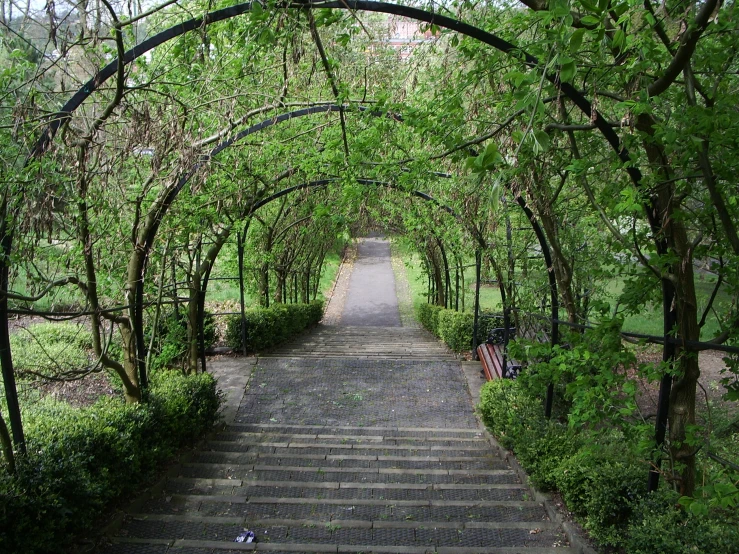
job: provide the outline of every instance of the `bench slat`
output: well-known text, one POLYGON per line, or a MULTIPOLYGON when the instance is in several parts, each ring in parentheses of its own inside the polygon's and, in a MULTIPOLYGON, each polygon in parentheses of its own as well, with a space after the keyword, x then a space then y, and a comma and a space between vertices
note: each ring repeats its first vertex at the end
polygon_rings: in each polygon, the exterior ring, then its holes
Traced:
POLYGON ((521 368, 521 364, 515 360, 508 358, 506 360, 506 372, 503 371, 503 354, 502 345, 485 343, 477 347, 478 356, 483 367, 483 371, 488 381, 489 380, 506 377, 516 379, 521 368))

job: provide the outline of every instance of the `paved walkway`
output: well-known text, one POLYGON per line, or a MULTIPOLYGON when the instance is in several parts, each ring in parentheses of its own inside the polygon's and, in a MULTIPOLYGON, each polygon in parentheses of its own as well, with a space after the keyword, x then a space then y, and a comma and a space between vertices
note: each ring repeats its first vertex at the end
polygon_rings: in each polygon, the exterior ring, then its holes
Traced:
POLYGON ((401 326, 398 302, 395 290, 395 280, 390 258, 390 247, 387 240, 372 237, 364 239, 359 243, 357 260, 355 261, 349 284, 349 293, 347 297, 341 319, 341 324, 347 326, 370 326, 397 327, 401 326))
POLYGON ((386 242, 374 239, 361 243, 340 325, 320 325, 311 333, 265 357, 210 364, 218 372, 233 374, 242 362, 241 380, 231 378, 231 393, 239 391, 244 377, 252 371, 242 402, 230 404, 228 425, 169 473, 168 478, 130 509, 104 554, 198 554, 242 551, 364 553, 572 553, 562 528, 550 519, 552 513, 525 484, 514 463, 492 442, 475 418, 468 380, 478 378, 479 368, 469 366, 466 379, 462 363, 423 330, 401 327, 396 302, 388 290, 394 289, 386 242), (258 536, 255 544, 233 542, 247 528, 258 536))

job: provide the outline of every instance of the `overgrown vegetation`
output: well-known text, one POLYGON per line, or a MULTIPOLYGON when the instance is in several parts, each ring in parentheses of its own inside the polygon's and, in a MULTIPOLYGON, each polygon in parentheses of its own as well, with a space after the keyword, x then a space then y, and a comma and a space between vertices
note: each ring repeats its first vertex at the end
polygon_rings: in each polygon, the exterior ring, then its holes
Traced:
POLYGON ((700 456, 701 485, 694 496, 680 496, 679 460, 672 460, 664 469, 664 478, 659 492, 647 493, 646 461, 651 458, 652 423, 641 416, 637 403, 633 355, 620 344, 617 325, 602 327, 583 336, 570 335, 568 349, 522 342, 512 348, 514 355, 529 362, 528 369, 515 380, 494 380, 483 386, 479 409, 484 422, 504 447, 513 451, 535 485, 543 490, 558 491, 569 509, 597 543, 628 553, 734 552, 739 548, 738 488, 739 474, 718 464, 706 455, 713 448, 721 448, 723 454, 735 458, 739 453, 739 432, 728 420, 723 429, 710 435, 694 435, 692 443, 706 454, 700 456), (554 417, 544 418, 543 403, 546 387, 549 382, 557 383, 554 417))
POLYGON ((207 374, 185 376, 174 370, 153 373, 148 402, 128 406, 119 399, 103 398, 89 408, 74 408, 65 403, 47 398, 24 412, 28 454, 16 458, 15 474, 0 470, 0 550, 7 552, 43 553, 59 551, 73 536, 91 529, 112 502, 129 500, 133 491, 156 475, 162 462, 168 460, 182 446, 198 438, 215 423, 220 402, 214 378, 207 374))

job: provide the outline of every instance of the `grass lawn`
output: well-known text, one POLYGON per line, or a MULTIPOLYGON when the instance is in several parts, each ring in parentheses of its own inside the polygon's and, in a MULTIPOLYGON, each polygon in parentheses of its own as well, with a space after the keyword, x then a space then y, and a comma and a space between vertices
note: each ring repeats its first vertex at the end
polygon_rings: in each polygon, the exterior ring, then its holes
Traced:
MULTIPOLYGON (((238 274, 232 275, 226 268, 216 266, 213 273, 213 277, 228 278, 227 280, 221 279, 211 280, 208 285, 207 303, 213 305, 227 305, 239 302, 239 287, 238 274)), ((319 298, 325 297, 332 286, 341 262, 340 254, 332 252, 326 255, 319 283, 319 298)), ((246 308, 255 306, 259 303, 256 294, 248 289, 248 284, 245 293, 245 304, 246 308)), ((247 274, 245 278, 250 278, 247 274)))
MULTIPOLYGON (((398 242, 393 242, 394 253, 405 262, 414 307, 426 302, 427 278, 419 255, 398 242)), ((661 336, 663 332, 662 327, 662 306, 649 303, 643 307, 642 313, 626 316, 623 331, 661 336)), ((482 310, 494 312, 503 310, 498 285, 484 284, 480 290, 480 305, 482 310)), ((698 299, 699 313, 701 315, 711 295, 716 281, 713 275, 697 274, 696 291, 698 299)), ((475 266, 472 258, 465 269, 464 306, 465 312, 474 310, 475 266)), ((616 276, 606 285, 604 298, 614 306, 624 287, 624 277, 616 276)), ((701 340, 707 340, 719 334, 719 326, 715 314, 711 313, 707 319, 701 333, 701 340)), ((723 289, 718 295, 714 305, 718 307, 722 303, 728 303, 732 300, 723 289)), ((564 320, 567 316, 561 310, 561 316, 564 320)), ((460 310, 463 303, 460 297, 460 310)), ((549 292, 544 290, 544 295, 549 292)))

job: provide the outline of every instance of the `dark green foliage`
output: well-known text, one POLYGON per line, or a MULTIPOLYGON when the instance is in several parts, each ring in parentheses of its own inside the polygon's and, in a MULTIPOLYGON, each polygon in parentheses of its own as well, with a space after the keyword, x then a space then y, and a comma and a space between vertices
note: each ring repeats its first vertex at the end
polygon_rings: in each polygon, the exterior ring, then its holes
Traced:
POLYGON ((477 344, 481 344, 487 341, 489 335, 492 330, 498 328, 504 328, 504 320, 503 315, 486 312, 481 312, 479 318, 478 323, 477 344))
POLYGON ((533 425, 539 427, 543 419, 544 414, 541 402, 533 401, 531 397, 524 393, 516 381, 505 379, 496 379, 485 384, 481 389, 479 410, 484 423, 493 433, 501 444, 508 449, 513 449, 517 436, 522 432, 533 425))
POLYGON ((466 312, 460 312, 431 304, 422 304, 417 307, 417 319, 426 329, 445 342, 449 348, 456 352, 467 351, 471 349, 474 318, 473 314, 466 312))
POLYGON ((417 317, 419 322, 429 331, 438 337, 438 321, 439 313, 445 308, 432 304, 428 304, 424 303, 419 305, 417 308, 417 317))
POLYGON ((46 400, 25 414, 28 455, 17 459, 17 474, 12 476, 0 471, 0 552, 55 552, 73 535, 88 530, 110 502, 134 491, 137 485, 151 478, 158 466, 184 444, 198 437, 215 423, 220 402, 213 377, 205 374, 186 377, 177 372, 166 371, 153 374, 148 403, 126 405, 115 399, 104 398, 89 408, 78 409, 61 402, 46 400))
POLYGON ((472 335, 474 319, 473 314, 468 312, 459 312, 452 310, 441 310, 438 314, 438 336, 448 345, 450 349, 456 352, 469 351, 472 346, 472 335))
MULTIPOLYGON (((153 354, 151 363, 154 370, 162 368, 172 367, 187 351, 187 311, 181 308, 178 312, 173 311, 160 320, 157 332, 158 340, 155 344, 155 350, 153 354)), ((215 320, 211 312, 205 311, 203 328, 205 349, 210 347, 216 342, 216 331, 215 320)))
MULTIPOLYGON (((317 300, 307 304, 276 304, 269 308, 255 308, 246 310, 247 340, 248 351, 258 352, 285 342, 302 332, 307 328, 318 323, 323 315, 323 300, 317 300)), ((226 341, 227 345, 235 349, 242 349, 241 315, 234 315, 229 317, 227 324, 226 341)))
POLYGON ((736 513, 716 512, 703 516, 698 516, 677 507, 678 495, 672 491, 661 491, 647 496, 635 504, 624 542, 624 551, 630 554, 645 554, 664 553, 668 554, 723 553, 736 554, 739 550, 739 518, 736 513))
POLYGON ((573 455, 562 460, 554 471, 554 481, 562 494, 569 510, 585 520, 585 525, 592 537, 602 544, 617 545, 622 542, 624 526, 628 521, 634 502, 646 494, 645 464, 630 452, 628 447, 621 442, 600 447, 596 444, 585 446, 573 455))
POLYGON ((516 381, 503 379, 488 382, 481 390, 480 409, 483 420, 503 446, 516 452, 519 460, 529 474, 533 482, 540 488, 550 490, 555 488, 554 471, 562 459, 575 453, 580 445, 577 435, 565 426, 555 421, 545 420, 543 416, 543 405, 541 400, 531 397, 516 381))
POLYGON ((578 517, 593 539, 604 545, 614 546, 629 554, 684 554, 724 552, 739 553, 739 522, 734 509, 714 509, 699 517, 688 510, 677 508, 678 494, 662 492, 648 495, 645 489, 649 465, 634 450, 635 444, 625 440, 620 432, 571 428, 558 422, 544 420, 541 399, 532 394, 524 381, 495 380, 483 385, 479 408, 483 421, 503 446, 514 451, 519 461, 537 487, 559 490, 569 509, 578 517))

